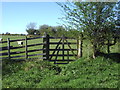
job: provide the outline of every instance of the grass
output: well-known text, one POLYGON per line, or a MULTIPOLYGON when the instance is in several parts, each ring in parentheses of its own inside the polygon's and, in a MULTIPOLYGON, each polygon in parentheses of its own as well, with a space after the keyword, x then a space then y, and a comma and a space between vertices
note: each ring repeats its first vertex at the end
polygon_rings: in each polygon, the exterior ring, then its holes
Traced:
POLYGON ((39 60, 23 62, 16 62, 5 60, 3 62, 3 84, 3 88, 118 88, 119 78, 120 75, 119 74, 118 69, 120 64, 116 62, 112 61, 112 59, 107 59, 103 57, 98 57, 95 59, 90 59, 82 58, 70 63, 70 64, 58 66, 59 65, 54 65, 46 61, 39 61, 39 60))
MULTIPOLYGON (((56 65, 47 61, 43 61, 38 59, 32 59, 25 61, 18 62, 11 60, 6 59, 2 60, 2 88, 118 88, 119 86, 119 76, 120 78, 119 72, 120 60, 119 43, 111 47, 111 53, 109 54, 105 54, 105 56, 100 56, 95 59, 93 59, 89 57, 92 53, 91 45, 87 43, 89 43, 89 42, 85 40, 83 46, 83 58, 81 58, 75 61, 65 65, 56 65)), ((41 39, 36 39, 28 42, 28 44, 32 44, 35 43, 40 42, 43 40, 41 39)), ((3 36, 4 40, 5 39, 9 37, 12 39, 24 38, 25 37, 7 36, 3 36)), ((36 46, 34 47, 29 48, 30 50, 33 49, 41 48, 43 47, 36 46)), ((14 46, 18 46, 16 42, 12 43, 10 43, 14 46)), ((57 40, 51 40, 51 42, 58 42, 59 40, 55 39, 57 40)), ((105 52, 106 52, 105 47, 103 47, 102 51, 105 52)), ((55 45, 53 45, 49 48, 55 48, 55 45)), ((22 49, 17 49, 20 51, 24 50, 24 48, 22 49)), ((74 40, 70 40, 70 42, 75 42, 74 40)), ((77 47, 73 46, 71 47, 75 48, 77 47)), ((42 53, 40 52, 35 52, 36 53, 42 53)), ((33 52, 29 54, 33 54, 33 52)), ((67 46, 64 47, 68 48, 67 46)), ((5 46, 5 44, 2 45, 5 46)))

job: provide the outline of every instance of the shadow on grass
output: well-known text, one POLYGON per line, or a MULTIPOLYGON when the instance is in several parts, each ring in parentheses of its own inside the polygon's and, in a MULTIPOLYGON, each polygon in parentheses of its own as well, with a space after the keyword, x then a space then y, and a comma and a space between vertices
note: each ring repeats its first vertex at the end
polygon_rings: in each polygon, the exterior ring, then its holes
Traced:
POLYGON ((115 62, 120 63, 120 53, 108 53, 110 54, 102 53, 102 51, 99 55, 99 56, 103 56, 107 59, 110 59, 114 61, 115 62))
MULTIPOLYGON (((2 59, 2 75, 4 76, 4 75, 9 74, 9 75, 13 73, 13 71, 17 72, 20 69, 19 67, 22 67, 22 63, 23 63, 23 61, 16 61, 11 59, 2 59), (19 67, 15 66, 18 65, 19 67), (18 68, 19 68, 19 69, 18 68)), ((25 61, 25 60, 24 61, 25 61)))
POLYGON ((62 70, 60 67, 49 63, 48 61, 34 60, 36 59, 31 60, 31 59, 26 60, 22 60, 8 59, 2 59, 2 74, 3 76, 7 74, 7 75, 11 75, 12 73, 16 73, 20 70, 24 71, 25 66, 26 67, 30 70, 32 68, 33 68, 37 67, 35 68, 40 69, 40 67, 44 69, 43 70, 46 68, 50 70, 52 70, 56 71, 55 75, 58 75, 62 70), (31 66, 34 64, 36 66, 31 66))

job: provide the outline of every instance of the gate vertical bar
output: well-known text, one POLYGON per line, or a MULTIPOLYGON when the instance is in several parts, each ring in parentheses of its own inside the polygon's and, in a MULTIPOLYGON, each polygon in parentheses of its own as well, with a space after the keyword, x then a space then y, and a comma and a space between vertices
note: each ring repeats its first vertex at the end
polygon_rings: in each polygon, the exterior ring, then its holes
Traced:
POLYGON ((64 61, 64 34, 62 37, 62 49, 63 59, 64 61))
POLYGON ((43 38, 43 43, 45 43, 43 46, 43 53, 46 55, 43 55, 43 60, 49 60, 49 36, 46 32, 44 35, 45 35, 45 38, 43 38))
POLYGON ((8 47, 7 46, 8 50, 8 57, 10 60, 11 55, 10 57, 10 38, 7 39, 8 47))
POLYGON ((55 59, 54 64, 56 64, 57 59, 59 52, 60 48, 59 46, 55 59))
POLYGON ((69 64, 69 51, 67 51, 67 58, 69 64))
POLYGON ((80 54, 81 52, 81 58, 83 55, 83 34, 81 32, 81 43, 80 47, 81 51, 80 54))
POLYGON ((47 33, 46 38, 46 60, 49 60, 49 35, 47 33))
POLYGON ((43 41, 44 44, 43 47, 43 52, 44 56, 43 54, 43 60, 46 60, 46 33, 44 33, 45 38, 44 36, 43 41))
POLYGON ((27 35, 25 38, 25 57, 27 60, 28 56, 27 47, 27 35))

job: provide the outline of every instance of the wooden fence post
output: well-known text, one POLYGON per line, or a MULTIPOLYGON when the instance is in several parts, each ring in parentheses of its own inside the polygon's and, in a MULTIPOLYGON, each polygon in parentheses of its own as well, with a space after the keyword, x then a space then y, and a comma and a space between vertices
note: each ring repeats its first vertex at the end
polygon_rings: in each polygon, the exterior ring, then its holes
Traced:
POLYGON ((25 38, 25 57, 27 60, 28 56, 27 47, 27 35, 25 38))
POLYGON ((81 32, 81 35, 77 41, 78 46, 77 44, 78 53, 77 51, 77 57, 79 58, 83 56, 83 52, 82 54, 83 50, 82 52, 83 44, 83 34, 81 32))
POLYGON ((7 46, 8 49, 8 57, 10 60, 10 38, 7 39, 8 47, 7 46))
POLYGON ((43 49, 44 49, 46 50, 42 50, 44 51, 42 52, 46 54, 42 56, 46 58, 43 58, 43 60, 49 60, 49 36, 46 32, 45 34, 45 38, 43 38, 43 43, 46 43, 43 45, 43 49))

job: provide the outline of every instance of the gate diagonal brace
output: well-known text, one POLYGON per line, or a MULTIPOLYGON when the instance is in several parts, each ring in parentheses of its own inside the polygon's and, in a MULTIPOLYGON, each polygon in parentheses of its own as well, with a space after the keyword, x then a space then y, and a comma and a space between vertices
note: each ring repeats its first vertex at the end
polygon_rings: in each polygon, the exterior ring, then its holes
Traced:
MULTIPOLYGON (((56 63, 59 51, 58 49, 57 53, 54 63, 55 64, 56 63)), ((59 48, 60 50, 60 47, 59 48)))
POLYGON ((61 38, 56 47, 52 54, 52 55, 49 60, 51 60, 53 55, 55 54, 55 52, 57 49, 59 45, 62 40, 62 38, 61 38))
POLYGON ((65 37, 64 39, 67 43, 67 44, 70 49, 70 50, 73 54, 76 60, 77 58, 71 47, 65 37))

